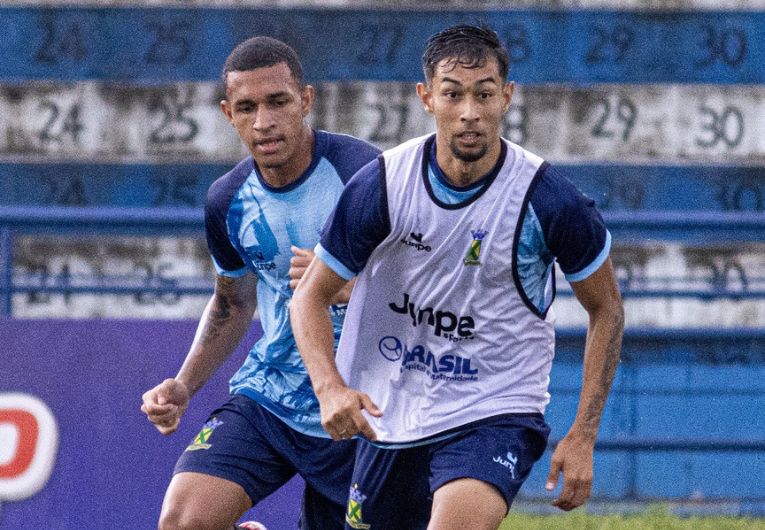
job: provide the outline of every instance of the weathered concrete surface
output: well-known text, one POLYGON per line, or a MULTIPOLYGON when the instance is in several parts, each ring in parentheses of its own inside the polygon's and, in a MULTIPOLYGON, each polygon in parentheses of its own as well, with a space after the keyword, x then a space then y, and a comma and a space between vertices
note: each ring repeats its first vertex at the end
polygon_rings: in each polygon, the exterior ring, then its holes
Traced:
POLYGON ((13 299, 13 315, 17 317, 108 318, 196 318, 200 316, 214 284, 214 270, 202 235, 196 238, 180 237, 90 237, 78 238, 29 236, 16 238, 14 249, 14 274, 18 282, 34 286, 72 286, 60 294, 37 290, 16 294, 13 299), (210 293, 180 296, 169 293, 150 293, 143 289, 148 286, 168 287, 190 281, 196 286, 210 288, 210 293), (116 286, 127 291, 125 294, 77 294, 76 288, 85 285, 100 287, 116 286))
MULTIPOLYGON (((526 86, 519 83, 510 111, 505 118, 503 135, 554 162, 573 163, 585 161, 682 164, 719 163, 753 165, 765 162, 765 86, 673 85, 595 85, 585 88, 569 86, 526 86)), ((117 85, 99 82, 51 83, 0 86, 0 160, 68 160, 150 162, 236 162, 247 153, 218 107, 223 94, 217 83, 187 83, 153 87, 117 85)), ((309 118, 314 127, 355 135, 385 148, 434 130, 434 121, 424 110, 412 83, 351 82, 318 84, 315 107, 309 118)))

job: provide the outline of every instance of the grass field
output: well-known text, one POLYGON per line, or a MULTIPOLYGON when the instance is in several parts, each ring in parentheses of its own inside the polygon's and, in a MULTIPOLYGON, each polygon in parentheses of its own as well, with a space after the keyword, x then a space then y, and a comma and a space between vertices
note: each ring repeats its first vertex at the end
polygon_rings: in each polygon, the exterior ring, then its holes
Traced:
POLYGON ((579 511, 557 515, 535 515, 516 513, 511 513, 502 525, 500 530, 656 530, 765 530, 765 519, 752 519, 728 517, 697 517, 683 518, 672 515, 666 509, 659 507, 654 507, 641 514, 619 515, 594 515, 579 511))

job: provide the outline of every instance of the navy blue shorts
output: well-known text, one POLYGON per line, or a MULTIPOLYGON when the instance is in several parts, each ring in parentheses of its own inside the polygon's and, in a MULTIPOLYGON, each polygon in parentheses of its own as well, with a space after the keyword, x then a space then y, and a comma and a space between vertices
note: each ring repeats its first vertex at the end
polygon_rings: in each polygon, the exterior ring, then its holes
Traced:
POLYGON ((430 516, 434 492, 448 482, 462 478, 472 478, 494 485, 506 501, 508 510, 535 462, 541 457, 546 447, 549 428, 540 414, 508 414, 490 418, 463 426, 447 439, 410 448, 398 449, 383 448, 362 440, 358 445, 346 516, 346 528, 360 529, 369 528, 405 528, 409 530, 426 529, 430 516))
POLYGON ((202 429, 178 460, 173 473, 197 472, 225 479, 241 485, 255 505, 287 482, 298 472, 306 482, 302 508, 300 529, 320 529, 343 528, 347 496, 352 472, 356 442, 352 440, 339 442, 307 435, 295 431, 252 399, 241 395, 234 395, 221 407, 212 413, 202 429))

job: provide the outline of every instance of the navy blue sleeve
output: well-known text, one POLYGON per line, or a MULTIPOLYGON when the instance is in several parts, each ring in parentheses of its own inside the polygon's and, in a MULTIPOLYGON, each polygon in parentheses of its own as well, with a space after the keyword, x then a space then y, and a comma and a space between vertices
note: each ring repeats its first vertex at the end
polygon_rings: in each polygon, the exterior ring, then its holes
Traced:
POLYGON ((352 136, 334 133, 326 133, 331 138, 325 156, 336 169, 343 184, 347 184, 354 174, 371 161, 375 159, 381 152, 378 148, 367 142, 352 136))
POLYGON ((326 222, 316 254, 340 276, 348 279, 362 270, 373 251, 387 236, 391 231, 386 192, 383 157, 379 157, 359 170, 347 184, 334 210, 326 222))
POLYGON ((209 188, 205 205, 205 229, 208 248, 218 273, 224 275, 238 275, 246 266, 239 253, 232 244, 228 236, 227 221, 227 215, 235 192, 237 188, 237 179, 232 178, 239 167, 238 165, 232 172, 216 180, 209 188))
POLYGON ((556 258, 568 281, 576 281, 584 279, 601 266, 608 256, 611 239, 601 216, 595 207, 594 200, 588 197, 578 190, 574 184, 561 173, 548 165, 544 165, 535 179, 531 193, 531 204, 539 220, 547 247, 556 258))

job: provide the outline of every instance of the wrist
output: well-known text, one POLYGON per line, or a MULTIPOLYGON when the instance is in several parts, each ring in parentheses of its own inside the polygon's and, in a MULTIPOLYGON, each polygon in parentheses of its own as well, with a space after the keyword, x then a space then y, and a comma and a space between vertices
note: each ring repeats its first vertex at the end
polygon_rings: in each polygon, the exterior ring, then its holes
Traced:
POLYGON ((182 391, 185 391, 186 395, 190 398, 200 388, 195 388, 191 383, 191 382, 186 380, 181 376, 179 375, 174 378, 175 383, 180 386, 182 391))
POLYGON ((594 446, 598 435, 598 428, 596 425, 595 427, 578 424, 575 422, 570 429, 566 436, 566 437, 575 441, 578 443, 594 446))
POLYGON ((346 386, 342 380, 338 380, 333 378, 334 379, 327 379, 326 381, 322 381, 314 385, 314 391, 318 399, 319 398, 327 394, 335 392, 340 389, 344 388, 346 386))

